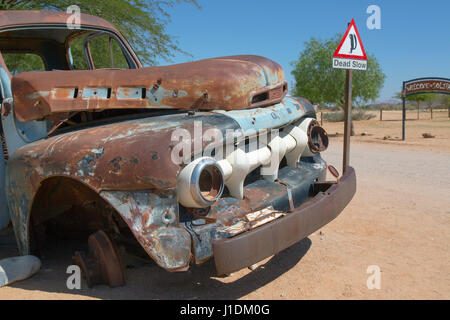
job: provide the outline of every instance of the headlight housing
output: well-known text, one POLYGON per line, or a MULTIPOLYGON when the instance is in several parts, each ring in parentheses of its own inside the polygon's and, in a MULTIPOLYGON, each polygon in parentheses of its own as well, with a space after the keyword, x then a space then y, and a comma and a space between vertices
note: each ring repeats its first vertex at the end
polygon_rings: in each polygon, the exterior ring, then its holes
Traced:
POLYGON ((309 147, 303 152, 302 156, 307 157, 311 157, 317 154, 326 150, 328 146, 329 142, 328 136, 326 132, 320 125, 318 121, 312 118, 305 118, 299 126, 306 134, 308 139, 307 146, 309 147))
POLYGON ((178 194, 179 202, 184 206, 188 208, 205 208, 210 206, 216 202, 222 195, 224 188, 224 175, 222 170, 215 159, 208 157, 202 157, 188 164, 180 173, 178 177, 178 194))

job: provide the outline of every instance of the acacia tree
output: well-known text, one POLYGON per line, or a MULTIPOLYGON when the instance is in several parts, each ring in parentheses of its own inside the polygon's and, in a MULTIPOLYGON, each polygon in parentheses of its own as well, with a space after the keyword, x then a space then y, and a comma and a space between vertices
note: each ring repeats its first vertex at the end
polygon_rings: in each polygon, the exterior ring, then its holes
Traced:
POLYGON ((448 109, 448 116, 450 119, 450 96, 445 94, 440 94, 439 97, 439 101, 442 107, 447 107, 448 109))
MULTIPOLYGON (((305 97, 315 103, 322 104, 330 104, 342 106, 344 103, 345 70, 332 68, 332 55, 338 46, 342 36, 340 33, 331 38, 326 40, 320 40, 312 38, 307 42, 297 61, 291 62, 294 68, 291 73, 295 78, 296 82, 293 91, 293 95, 305 97)), ((364 104, 377 98, 385 80, 385 76, 375 56, 368 54, 368 63, 367 70, 363 71, 353 71, 352 93, 353 101, 358 105, 364 104)))
POLYGON ((101 17, 107 20, 116 26, 119 31, 125 36, 132 46, 144 65, 155 65, 160 58, 170 61, 175 52, 187 53, 179 48, 175 40, 166 31, 165 25, 170 21, 170 16, 167 10, 176 4, 184 2, 192 4, 200 8, 196 0, 0 0, 0 10, 58 10, 65 11, 70 5, 76 5, 80 7, 81 12, 101 17))
MULTIPOLYGON (((430 101, 433 97, 431 96, 433 95, 421 93, 423 94, 416 94, 408 96, 406 98, 407 101, 413 101, 417 103, 417 119, 421 118, 420 117, 419 115, 420 109, 420 102, 430 101)), ((394 95, 395 98, 402 99, 402 94, 403 93, 399 92, 394 95)))

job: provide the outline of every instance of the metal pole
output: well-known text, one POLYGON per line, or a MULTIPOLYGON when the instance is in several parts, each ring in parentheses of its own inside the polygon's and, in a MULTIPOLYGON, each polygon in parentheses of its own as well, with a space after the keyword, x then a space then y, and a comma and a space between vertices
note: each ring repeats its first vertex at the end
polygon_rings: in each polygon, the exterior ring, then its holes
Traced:
POLYGON ((433 110, 432 106, 430 107, 431 113, 431 121, 433 118, 433 110))
POLYGON ((406 97, 405 86, 405 82, 403 82, 402 91, 402 100, 403 104, 402 115, 402 139, 404 142, 405 138, 405 120, 406 116, 405 101, 406 97))
POLYGON ((343 173, 345 173, 346 169, 349 164, 350 148, 350 144, 351 122, 351 114, 352 92, 352 70, 346 70, 345 96, 345 103, 344 110, 345 114, 344 133, 343 168, 343 173))
POLYGON ((380 109, 380 121, 382 121, 382 111, 383 111, 381 107, 380 109))

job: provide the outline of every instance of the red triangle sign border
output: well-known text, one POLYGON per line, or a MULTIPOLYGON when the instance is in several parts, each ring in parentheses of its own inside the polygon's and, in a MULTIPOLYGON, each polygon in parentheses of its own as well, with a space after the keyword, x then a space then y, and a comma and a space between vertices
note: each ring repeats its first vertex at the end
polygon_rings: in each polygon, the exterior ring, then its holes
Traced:
POLYGON ((352 17, 352 20, 349 25, 341 41, 333 55, 334 58, 345 58, 352 59, 367 60, 367 56, 363 45, 360 37, 359 32, 356 26, 354 19, 352 17), (361 50, 363 54, 363 56, 348 55, 344 54, 339 54, 339 52, 352 26, 354 27, 355 31, 356 34, 361 47, 361 50))

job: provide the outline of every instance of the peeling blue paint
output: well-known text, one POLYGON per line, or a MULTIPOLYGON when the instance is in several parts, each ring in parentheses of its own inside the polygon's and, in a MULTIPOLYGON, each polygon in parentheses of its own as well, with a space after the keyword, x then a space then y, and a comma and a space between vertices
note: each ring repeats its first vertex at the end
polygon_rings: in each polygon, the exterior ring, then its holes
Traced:
POLYGON ((305 113, 296 100, 290 97, 285 97, 281 103, 272 106, 243 110, 237 110, 227 111, 219 110, 214 112, 220 113, 235 120, 244 132, 251 130, 259 131, 260 130, 282 127, 298 120, 303 117, 305 113))

